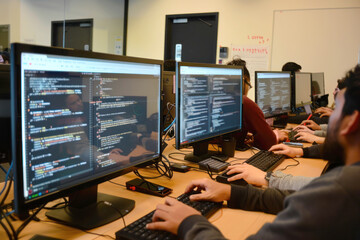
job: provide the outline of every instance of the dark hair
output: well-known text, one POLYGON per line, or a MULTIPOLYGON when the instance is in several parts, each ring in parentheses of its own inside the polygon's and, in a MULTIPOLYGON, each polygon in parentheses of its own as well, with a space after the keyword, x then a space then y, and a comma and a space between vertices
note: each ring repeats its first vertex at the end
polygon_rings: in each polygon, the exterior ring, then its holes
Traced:
POLYGON ((250 82, 250 75, 248 70, 246 66, 246 61, 243 60, 239 58, 238 58, 236 59, 235 59, 227 63, 227 65, 238 66, 242 66, 244 69, 244 75, 250 82))
POLYGON ((341 89, 340 90, 345 88, 346 87, 345 82, 345 78, 341 78, 343 79, 338 79, 337 82, 337 88, 341 89))
POLYGON ((287 62, 287 63, 283 65, 282 70, 283 71, 289 71, 293 73, 298 71, 302 69, 302 67, 298 64, 294 62, 287 62))
POLYGON ((164 71, 170 71, 175 72, 175 68, 176 62, 174 59, 167 59, 169 60, 165 60, 164 63, 164 71))
POLYGON ((351 114, 356 110, 360 111, 360 64, 356 65, 354 69, 349 71, 346 75, 345 80, 344 78, 346 90, 344 95, 345 99, 345 102, 342 111, 343 115, 347 115, 351 114))

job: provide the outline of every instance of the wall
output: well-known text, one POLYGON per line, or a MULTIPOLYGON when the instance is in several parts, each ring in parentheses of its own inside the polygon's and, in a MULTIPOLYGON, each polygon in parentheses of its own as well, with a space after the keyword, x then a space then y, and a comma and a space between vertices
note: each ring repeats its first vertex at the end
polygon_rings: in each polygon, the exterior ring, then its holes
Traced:
MULTIPOLYGON (((252 45, 257 44, 258 40, 253 40, 253 36, 260 36, 268 40, 267 45, 271 48, 272 41, 273 21, 273 14, 274 10, 289 9, 330 8, 356 7, 360 7, 360 1, 356 0, 303 0, 301 1, 293 0, 200 0, 195 1, 189 0, 153 0, 149 1, 139 0, 131 0, 129 3, 129 16, 127 46, 127 55, 132 56, 161 59, 163 59, 164 53, 165 27, 165 16, 171 14, 199 13, 208 12, 219 12, 218 42, 218 46, 245 45, 252 45)), ((336 79, 327 79, 327 86, 334 86, 336 79)), ((254 94, 252 89, 249 94, 252 99, 254 94)), ((279 70, 277 66, 270 70, 279 70)), ((287 53, 277 53, 283 55, 287 55, 287 53)), ((307 71, 307 69, 302 70, 307 71)))
POLYGON ((20 0, 10 0, 12 1, 6 0, 0 0, 1 11, 0 20, 0 25, 10 25, 10 42, 19 41, 20 35, 20 13, 18 9, 20 8, 20 0))
POLYGON ((104 0, 100 1, 96 0, 68 0, 64 1, 54 0, 21 0, 20 11, 20 41, 22 42, 49 46, 51 43, 51 21, 60 21, 64 19, 83 19, 90 18, 94 19, 93 36, 93 51, 112 53, 115 53, 115 40, 119 35, 122 39, 123 31, 124 0, 104 0))
POLYGON ((333 103, 333 97, 332 93, 336 85, 336 80, 344 76, 346 71, 355 66, 358 61, 360 48, 360 28, 354 23, 360 23, 360 8, 339 8, 337 9, 299 10, 293 11, 279 11, 275 12, 274 25, 274 32, 271 64, 272 68, 277 69, 281 68, 282 64, 286 61, 288 56, 292 56, 291 61, 300 62, 304 70, 311 72, 325 72, 325 92, 329 93, 329 100, 333 103), (295 26, 294 28, 289 28, 288 25, 295 26))

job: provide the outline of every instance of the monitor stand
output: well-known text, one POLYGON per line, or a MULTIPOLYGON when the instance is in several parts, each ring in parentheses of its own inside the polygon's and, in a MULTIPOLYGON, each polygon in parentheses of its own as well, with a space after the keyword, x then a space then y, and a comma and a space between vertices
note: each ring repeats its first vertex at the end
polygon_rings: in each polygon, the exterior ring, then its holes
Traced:
POLYGON ((208 150, 208 146, 209 142, 207 141, 199 141, 201 142, 197 142, 192 145, 193 147, 193 153, 186 154, 184 159, 188 161, 197 163, 212 156, 216 155, 219 153, 216 151, 210 151, 208 150))
POLYGON ((135 204, 134 200, 118 197, 97 192, 97 185, 83 190, 77 191, 69 196, 69 205, 62 209, 48 210, 45 215, 49 218, 67 225, 82 229, 92 229, 106 224, 116 220, 124 216, 134 208, 135 204))

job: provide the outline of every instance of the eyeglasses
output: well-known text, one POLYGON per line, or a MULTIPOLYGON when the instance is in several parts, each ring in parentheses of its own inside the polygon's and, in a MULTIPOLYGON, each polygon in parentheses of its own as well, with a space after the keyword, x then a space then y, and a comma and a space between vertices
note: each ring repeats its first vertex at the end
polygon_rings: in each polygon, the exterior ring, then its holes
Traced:
POLYGON ((244 82, 249 86, 249 89, 253 88, 252 87, 251 83, 245 80, 244 82))

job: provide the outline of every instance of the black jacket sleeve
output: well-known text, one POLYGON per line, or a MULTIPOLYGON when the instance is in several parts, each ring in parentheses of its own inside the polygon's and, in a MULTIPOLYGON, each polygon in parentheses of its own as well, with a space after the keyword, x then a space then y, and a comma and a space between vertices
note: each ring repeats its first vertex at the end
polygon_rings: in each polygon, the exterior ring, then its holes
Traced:
POLYGON ((304 153, 303 157, 306 158, 323 158, 322 153, 323 144, 317 144, 319 145, 314 145, 310 147, 304 148, 303 149, 303 153, 304 153))
POLYGON ((275 214, 283 210, 284 205, 283 204, 285 198, 289 195, 295 191, 274 189, 273 188, 261 189, 254 187, 249 184, 245 186, 241 186, 231 185, 231 195, 230 199, 227 204, 229 208, 237 208, 245 210, 254 211, 260 211, 268 213, 275 214))
POLYGON ((199 239, 216 240, 220 240, 225 239, 221 232, 204 217, 200 215, 192 215, 183 220, 179 227, 178 232, 178 237, 181 239, 189 239, 194 240, 199 239))

